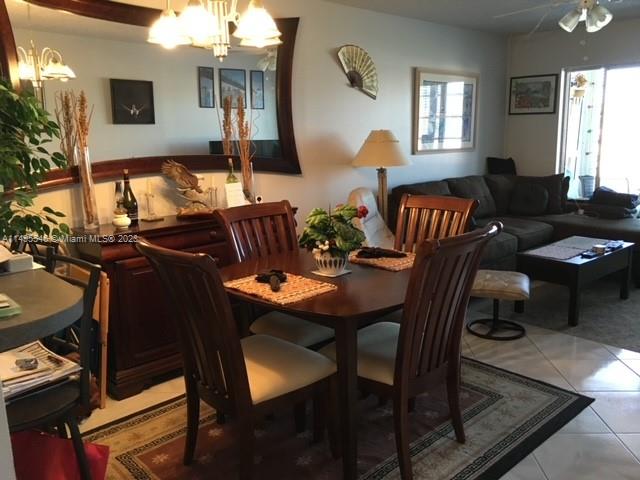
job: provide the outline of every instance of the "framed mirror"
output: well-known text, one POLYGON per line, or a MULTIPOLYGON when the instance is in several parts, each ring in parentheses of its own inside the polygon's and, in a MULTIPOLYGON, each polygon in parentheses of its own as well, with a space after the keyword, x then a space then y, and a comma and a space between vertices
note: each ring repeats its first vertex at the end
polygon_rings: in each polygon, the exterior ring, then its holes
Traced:
POLYGON ((475 146, 478 75, 472 74, 445 72, 420 68, 415 68, 414 111, 414 123, 412 147, 414 154, 418 154, 462 150, 472 150, 475 146))
MULTIPOLYGON (((18 86, 18 46, 28 50, 33 40, 37 51, 47 47, 61 51, 66 64, 74 69, 76 78, 66 83, 44 81, 46 109, 53 115, 55 108, 55 92, 67 89, 84 90, 94 108, 90 141, 94 181, 103 181, 118 178, 125 167, 132 175, 157 174, 163 161, 172 159, 184 164, 193 171, 227 169, 227 161, 220 149, 220 122, 221 112, 219 74, 221 69, 240 69, 246 72, 246 89, 251 88, 251 72, 258 70, 264 73, 259 97, 247 91, 246 99, 260 99, 259 105, 247 104, 247 116, 253 120, 254 166, 255 172, 301 173, 293 128, 291 101, 292 66, 298 18, 276 19, 283 44, 271 50, 240 47, 233 48, 223 62, 219 62, 209 50, 185 46, 170 50, 146 42, 148 27, 160 16, 161 10, 110 1, 92 0, 30 0, 26 3, 0 1, 0 68, 3 76, 18 86), (114 79, 148 82, 154 104, 143 107, 124 104, 113 98, 110 82, 114 79), (214 108, 201 108, 201 82, 199 66, 214 69, 212 90, 217 97, 208 101, 214 108), (114 112, 140 114, 147 113, 154 108, 155 122, 114 121, 114 112)), ((54 187, 79 182, 77 168, 51 171, 41 188, 54 187)))

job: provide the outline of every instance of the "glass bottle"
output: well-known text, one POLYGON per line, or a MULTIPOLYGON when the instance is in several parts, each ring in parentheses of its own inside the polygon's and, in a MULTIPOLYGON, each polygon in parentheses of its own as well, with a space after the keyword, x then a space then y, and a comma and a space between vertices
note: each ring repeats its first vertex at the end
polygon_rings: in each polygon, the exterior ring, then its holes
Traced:
POLYGON ((229 168, 229 172, 226 178, 226 183, 229 184, 234 183, 238 183, 239 181, 237 177, 235 176, 233 162, 231 158, 229 158, 228 161, 229 168))
POLYGON ((134 194, 131 188, 130 183, 129 174, 126 168, 123 173, 124 182, 123 201, 123 206, 131 220, 132 224, 137 224, 138 220, 138 204, 134 194))
POLYGON ((122 210, 123 208, 124 196, 123 198, 122 182, 120 181, 116 181, 115 184, 115 206, 116 210, 122 210))

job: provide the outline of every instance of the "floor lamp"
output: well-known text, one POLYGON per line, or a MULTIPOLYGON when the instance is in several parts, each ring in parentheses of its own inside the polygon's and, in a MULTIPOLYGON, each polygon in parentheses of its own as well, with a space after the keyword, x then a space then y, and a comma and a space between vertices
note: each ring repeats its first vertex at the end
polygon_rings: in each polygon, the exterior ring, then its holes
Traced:
POLYGON ((352 163, 353 167, 377 167, 378 177, 378 208, 385 222, 388 221, 387 175, 386 167, 406 166, 410 164, 401 150, 399 142, 393 133, 389 130, 373 130, 369 135, 360 149, 352 163))

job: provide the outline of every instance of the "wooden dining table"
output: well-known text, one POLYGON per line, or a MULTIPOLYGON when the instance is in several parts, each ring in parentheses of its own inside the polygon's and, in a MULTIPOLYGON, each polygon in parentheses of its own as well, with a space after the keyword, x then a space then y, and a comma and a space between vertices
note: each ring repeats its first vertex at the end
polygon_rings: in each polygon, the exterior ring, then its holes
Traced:
POLYGON ((348 479, 357 479, 357 329, 375 322, 382 316, 403 306, 411 269, 395 272, 368 266, 349 264, 347 268, 352 272, 336 278, 323 277, 312 273, 316 265, 311 253, 302 250, 273 255, 224 267, 220 271, 225 282, 274 269, 334 284, 337 290, 284 306, 275 304, 227 287, 227 291, 233 299, 273 310, 282 311, 334 329, 335 333, 338 383, 338 398, 343 468, 343 478, 348 479))

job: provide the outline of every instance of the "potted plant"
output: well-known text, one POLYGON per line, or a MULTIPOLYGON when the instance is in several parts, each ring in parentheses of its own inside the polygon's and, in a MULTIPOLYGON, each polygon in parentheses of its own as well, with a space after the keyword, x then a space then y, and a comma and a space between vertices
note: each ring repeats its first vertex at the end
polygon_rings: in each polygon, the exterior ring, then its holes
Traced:
POLYGON ((46 146, 55 138, 59 138, 59 127, 48 115, 31 93, 14 91, 6 81, 0 79, 0 239, 11 239, 18 235, 57 236, 70 233, 69 227, 57 220, 65 215, 49 207, 44 207, 39 211, 34 210, 34 199, 37 195, 38 184, 53 167, 66 168, 67 162, 66 157, 58 152, 49 153, 46 146))
POLYGON ((299 245, 313 252, 319 272, 326 275, 335 276, 344 273, 349 253, 361 247, 365 239, 365 234, 353 224, 353 218, 365 218, 368 213, 366 206, 355 207, 348 205, 339 205, 332 212, 319 208, 313 209, 306 219, 306 226, 299 240, 299 245))

